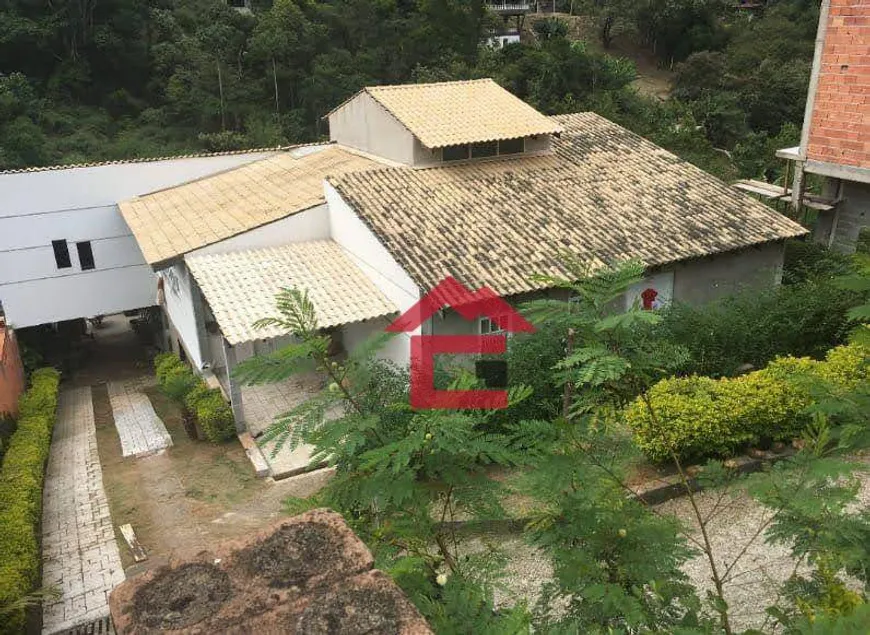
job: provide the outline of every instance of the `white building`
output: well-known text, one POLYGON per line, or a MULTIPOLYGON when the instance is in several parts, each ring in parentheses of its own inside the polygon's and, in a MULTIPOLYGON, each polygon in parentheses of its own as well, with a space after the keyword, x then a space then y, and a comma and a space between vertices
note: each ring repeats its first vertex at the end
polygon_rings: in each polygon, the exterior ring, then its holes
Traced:
POLYGON ((132 310, 153 305, 156 297, 156 280, 153 270, 145 261, 135 239, 116 206, 119 201, 233 168, 269 156, 270 151, 199 156, 184 158, 123 162, 0 172, 0 303, 9 323, 18 328, 132 310))

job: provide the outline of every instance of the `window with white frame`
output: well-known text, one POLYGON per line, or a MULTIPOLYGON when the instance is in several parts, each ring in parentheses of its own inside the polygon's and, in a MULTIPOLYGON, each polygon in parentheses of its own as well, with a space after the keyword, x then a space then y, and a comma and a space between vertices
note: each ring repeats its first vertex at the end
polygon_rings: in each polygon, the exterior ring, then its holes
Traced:
POLYGON ((504 333, 503 329, 499 327, 495 321, 487 317, 483 317, 479 319, 479 334, 483 335, 498 334, 504 333))

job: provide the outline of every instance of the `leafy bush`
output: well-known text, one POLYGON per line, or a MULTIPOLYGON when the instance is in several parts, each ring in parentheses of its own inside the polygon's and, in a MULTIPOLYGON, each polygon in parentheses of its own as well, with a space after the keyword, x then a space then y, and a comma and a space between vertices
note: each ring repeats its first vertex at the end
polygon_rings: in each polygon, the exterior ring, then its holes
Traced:
POLYGON ((173 353, 161 353, 155 357, 154 364, 156 377, 162 392, 171 398, 182 402, 196 384, 198 379, 189 366, 173 353))
POLYGON ((48 455, 56 410, 59 375, 54 369, 44 368, 34 372, 31 377, 31 387, 20 399, 20 416, 16 432, 12 435, 0 474, 0 552, 0 633, 17 633, 23 631, 25 615, 21 600, 35 589, 39 579, 40 565, 39 537, 37 533, 42 512, 42 489, 46 459, 48 455))
POLYGON ((655 419, 643 399, 639 398, 625 410, 626 418, 642 451, 653 461, 664 461, 670 459, 672 449, 681 459, 694 460, 710 456, 730 456, 745 445, 774 440, 787 440, 801 433, 808 421, 805 410, 813 402, 809 390, 794 378, 802 376, 824 380, 839 388, 849 389, 868 378, 867 349, 854 344, 831 350, 825 361, 788 357, 775 359, 765 369, 734 378, 713 379, 699 376, 665 379, 651 388, 646 396, 655 414, 655 419))
POLYGON ((533 389, 532 396, 494 417, 494 421, 499 424, 504 420, 516 422, 528 419, 547 419, 555 417, 560 412, 562 391, 554 379, 554 367, 565 357, 565 347, 563 330, 551 325, 539 325, 537 333, 527 335, 519 334, 509 339, 507 351, 505 359, 508 371, 508 382, 510 387, 528 386, 533 389))
POLYGON ((689 360, 682 373, 716 377, 735 375, 741 366, 748 363, 757 368, 762 367, 777 356, 790 356, 822 358, 826 351, 845 342, 851 326, 848 313, 860 297, 854 292, 839 289, 827 282, 808 280, 798 284, 786 285, 766 291, 747 290, 701 306, 677 304, 667 310, 655 335, 684 347, 689 352, 689 360))
POLYGON ((852 256, 829 249, 822 245, 811 240, 791 240, 786 242, 783 273, 783 284, 795 284, 813 280, 820 281, 848 275, 855 273, 855 264, 852 256))
POLYGON ((224 399, 220 389, 210 389, 200 380, 196 386, 190 391, 185 399, 185 404, 195 416, 208 440, 216 443, 228 440, 235 434, 235 424, 231 407, 224 399))
POLYGON ((210 389, 201 378, 195 375, 191 368, 174 353, 161 353, 154 358, 155 373, 161 390, 168 396, 180 403, 195 416, 208 440, 214 442, 221 442, 229 439, 236 433, 232 410, 219 389, 210 389))

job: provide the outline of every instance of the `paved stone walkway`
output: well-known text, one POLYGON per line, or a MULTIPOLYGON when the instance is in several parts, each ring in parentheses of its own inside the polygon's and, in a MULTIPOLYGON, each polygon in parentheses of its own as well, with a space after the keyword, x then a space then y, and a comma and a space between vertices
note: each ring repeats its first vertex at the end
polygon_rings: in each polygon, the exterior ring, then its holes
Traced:
POLYGON ((149 399, 141 390, 143 383, 135 379, 121 382, 107 382, 108 392, 116 428, 118 432, 124 457, 144 455, 161 450, 172 445, 172 440, 163 423, 156 414, 149 399))
MULTIPOLYGON (((269 427, 278 415, 288 412, 315 394, 321 389, 324 380, 320 375, 313 373, 293 377, 287 380, 271 384, 248 386, 241 387, 242 406, 245 422, 252 435, 258 435, 269 427)), ((275 452, 276 442, 272 441, 261 448, 264 457, 274 478, 280 479, 306 470, 310 463, 313 447, 303 444, 293 450, 288 442, 275 452)))
POLYGON ((91 388, 64 389, 59 396, 58 418, 54 431, 44 488, 42 529, 43 537, 43 582, 46 587, 55 587, 63 594, 57 602, 43 606, 43 633, 47 635, 108 616, 108 593, 125 579, 115 538, 103 481, 97 446, 91 388))

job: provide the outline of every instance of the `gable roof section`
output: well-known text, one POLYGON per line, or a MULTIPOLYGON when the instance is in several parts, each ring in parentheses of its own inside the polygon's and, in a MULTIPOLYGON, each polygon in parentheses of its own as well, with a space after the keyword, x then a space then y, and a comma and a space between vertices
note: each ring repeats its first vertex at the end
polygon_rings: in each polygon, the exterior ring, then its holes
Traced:
POLYGON ((589 112, 553 117, 566 131, 554 144, 555 154, 419 170, 382 169, 329 180, 422 289, 432 288, 450 274, 468 287, 488 286, 503 296, 544 288, 546 284, 529 280, 533 274, 567 275, 558 258, 565 251, 593 265, 637 257, 649 267, 724 252, 804 234, 806 230, 774 210, 732 188, 698 168, 604 118, 589 112))
POLYGON ((307 154, 281 153, 217 174, 119 203, 121 213, 133 232, 147 262, 153 265, 324 203, 322 180, 331 174, 337 176, 353 170, 363 170, 379 165, 375 161, 331 145, 315 150, 309 148, 307 154))
POLYGON ((316 311, 320 327, 324 328, 376 318, 398 312, 396 308, 345 254, 341 247, 332 241, 311 241, 255 250, 208 255, 188 256, 184 259, 208 302, 225 338, 231 344, 286 335, 285 331, 277 327, 254 329, 253 323, 265 316, 278 315, 275 307, 276 295, 284 287, 307 289, 316 311))
MULTIPOLYGON (((361 92, 366 92, 393 116, 428 148, 437 148, 454 145, 509 139, 544 134, 561 133, 561 126, 554 120, 542 114, 500 86, 490 78, 469 81, 365 87, 361 92)), ((342 109, 343 104, 332 111, 342 109)))

